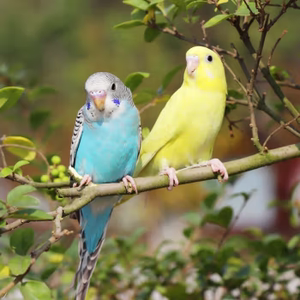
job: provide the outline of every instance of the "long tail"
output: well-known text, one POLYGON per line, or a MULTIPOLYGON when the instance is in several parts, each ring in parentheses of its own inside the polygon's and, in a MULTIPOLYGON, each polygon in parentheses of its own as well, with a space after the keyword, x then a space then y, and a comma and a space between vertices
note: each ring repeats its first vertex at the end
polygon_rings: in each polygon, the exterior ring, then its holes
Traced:
POLYGON ((80 260, 78 268, 75 277, 75 281, 77 281, 77 284, 75 300, 84 300, 86 296, 89 286, 91 277, 96 265, 99 254, 105 238, 106 228, 112 212, 113 207, 108 207, 104 209, 101 213, 95 215, 93 212, 93 207, 89 204, 79 211, 79 221, 82 228, 80 235, 79 250, 79 254, 80 260))

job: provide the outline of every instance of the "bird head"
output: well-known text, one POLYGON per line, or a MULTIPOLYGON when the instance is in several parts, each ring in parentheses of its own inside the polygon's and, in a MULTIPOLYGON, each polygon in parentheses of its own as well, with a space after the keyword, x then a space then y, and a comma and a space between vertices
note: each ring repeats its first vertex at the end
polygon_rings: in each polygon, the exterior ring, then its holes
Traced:
POLYGON ((227 92, 226 78, 223 64, 218 54, 211 50, 205 47, 199 46, 195 46, 187 51, 186 56, 186 60, 187 64, 184 76, 184 83, 188 85, 195 85, 203 90, 218 90, 222 92, 227 92))
POLYGON ((98 121, 105 118, 115 116, 123 112, 127 104, 133 105, 131 90, 127 88, 119 78, 114 75, 110 73, 104 72, 99 72, 90 76, 87 80, 85 84, 85 89, 87 94, 86 101, 85 110, 85 114, 90 121, 98 121))

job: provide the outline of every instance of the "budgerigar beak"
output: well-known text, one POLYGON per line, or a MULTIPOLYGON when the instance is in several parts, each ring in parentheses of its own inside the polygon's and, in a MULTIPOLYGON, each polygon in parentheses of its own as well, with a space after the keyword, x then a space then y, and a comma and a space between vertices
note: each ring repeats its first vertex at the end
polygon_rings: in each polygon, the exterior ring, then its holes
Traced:
POLYGON ((187 68, 187 72, 189 76, 193 76, 193 75, 195 71, 199 65, 199 60, 198 56, 192 55, 186 57, 187 65, 186 70, 187 68))
POLYGON ((103 111, 105 106, 106 94, 106 92, 104 91, 99 91, 97 92, 91 93, 90 95, 93 100, 95 105, 99 111, 103 111))

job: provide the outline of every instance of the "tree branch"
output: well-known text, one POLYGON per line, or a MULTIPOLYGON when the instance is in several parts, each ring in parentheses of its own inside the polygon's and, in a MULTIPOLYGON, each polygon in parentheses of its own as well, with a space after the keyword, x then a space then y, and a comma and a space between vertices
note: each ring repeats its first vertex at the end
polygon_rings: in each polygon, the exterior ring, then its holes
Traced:
MULTIPOLYGON (((227 170, 230 175, 240 174, 240 173, 258 168, 278 162, 297 157, 300 157, 300 143, 271 150, 264 154, 261 153, 225 163, 227 170)), ((63 208, 63 215, 68 215, 92 201, 95 197, 100 196, 123 194, 127 194, 126 190, 122 182, 118 183, 113 183, 96 185, 79 190, 76 188, 61 189, 57 191, 61 196, 72 197, 79 197, 72 203, 63 208)), ((178 171, 178 178, 181 184, 196 182, 217 178, 217 175, 213 173, 210 167, 202 167, 182 171, 178 171)), ((169 183, 167 176, 151 176, 153 177, 138 178, 134 178, 139 192, 142 192, 165 187, 168 187, 169 183)))

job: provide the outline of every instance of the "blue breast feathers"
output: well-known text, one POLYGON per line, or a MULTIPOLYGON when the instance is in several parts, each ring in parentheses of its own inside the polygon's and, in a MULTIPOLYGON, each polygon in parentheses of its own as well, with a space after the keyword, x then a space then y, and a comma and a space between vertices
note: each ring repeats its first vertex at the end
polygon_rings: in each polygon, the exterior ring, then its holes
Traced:
POLYGON ((102 122, 93 122, 92 125, 84 124, 83 131, 76 155, 75 168, 80 175, 90 174, 94 183, 116 182, 121 180, 126 175, 132 175, 134 170, 138 153, 139 135, 139 120, 137 108, 126 103, 127 106, 122 114, 108 119, 102 122))

